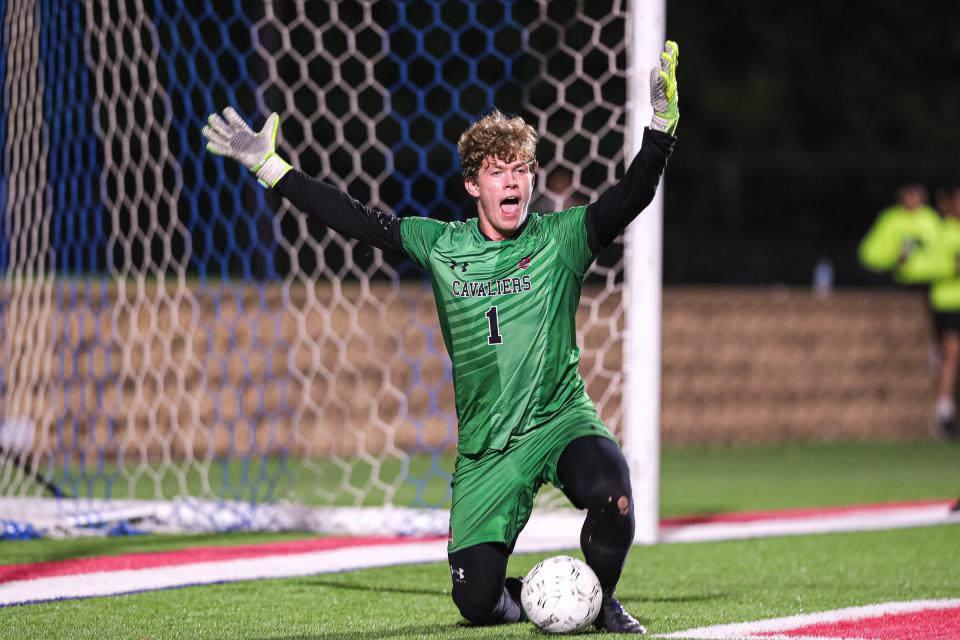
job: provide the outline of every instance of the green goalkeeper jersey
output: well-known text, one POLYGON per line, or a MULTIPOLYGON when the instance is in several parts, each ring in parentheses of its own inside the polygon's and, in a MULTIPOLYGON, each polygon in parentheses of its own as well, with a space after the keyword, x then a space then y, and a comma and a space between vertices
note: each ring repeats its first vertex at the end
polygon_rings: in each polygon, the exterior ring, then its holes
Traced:
POLYGON ((587 239, 584 206, 549 214, 532 214, 517 237, 497 242, 485 239, 476 220, 446 223, 426 218, 403 218, 399 230, 404 251, 430 274, 442 333, 451 360, 459 427, 459 453, 472 454, 490 449, 503 450, 511 436, 536 429, 569 409, 584 409, 595 418, 596 413, 578 370, 579 358, 575 321, 584 275, 593 258, 587 239))
POLYGON ((347 237, 360 239, 384 250, 408 255, 430 274, 442 331, 452 365, 459 426, 459 451, 467 455, 506 447, 511 436, 525 433, 558 419, 603 427, 578 373, 579 351, 576 342, 575 322, 583 277, 596 252, 608 246, 652 200, 676 139, 666 133, 645 129, 641 148, 620 180, 589 205, 549 214, 531 214, 518 236, 504 241, 488 241, 480 232, 477 220, 447 223, 425 218, 401 218, 364 206, 344 192, 295 170, 288 170, 275 186, 276 190, 302 210, 317 216, 323 223, 347 237))

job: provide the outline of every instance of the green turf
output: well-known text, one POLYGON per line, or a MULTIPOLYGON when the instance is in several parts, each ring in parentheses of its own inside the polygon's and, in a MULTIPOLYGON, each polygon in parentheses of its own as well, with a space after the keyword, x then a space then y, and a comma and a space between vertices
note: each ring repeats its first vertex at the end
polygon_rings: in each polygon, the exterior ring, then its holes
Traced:
MULTIPOLYGON (((665 545, 634 549, 619 590, 626 605, 640 615, 653 633, 892 600, 960 597, 956 568, 960 557, 960 529, 956 525, 896 531, 780 538, 717 543, 665 545)), ((233 638, 311 639, 536 637, 530 624, 480 630, 462 625, 448 594, 450 579, 446 565, 440 563, 301 578, 240 583, 0 609, 0 638, 233 638)), ((960 447, 931 442, 887 444, 812 445, 726 449, 666 449, 662 459, 662 511, 665 516, 723 511, 819 506, 954 497, 960 492, 960 447)), ((296 537, 300 535, 228 534, 195 536, 163 536, 0 543, 0 564, 217 544, 239 544, 296 537)), ((544 555, 523 555, 512 558, 510 572, 519 576, 544 555)))
MULTIPOLYGON (((955 525, 894 531, 781 538, 702 544, 664 545, 633 550, 618 592, 626 606, 637 613, 653 633, 886 601, 960 596, 960 584, 956 577, 958 529, 955 525)), ((117 638, 158 639, 171 638, 250 639, 486 638, 539 636, 529 623, 496 628, 475 628, 463 625, 447 593, 450 583, 448 568, 442 563, 299 578, 197 587, 108 598, 42 604, 0 609, 0 625, 6 638, 117 638)), ((515 555, 509 570, 520 575, 545 555, 515 555)))

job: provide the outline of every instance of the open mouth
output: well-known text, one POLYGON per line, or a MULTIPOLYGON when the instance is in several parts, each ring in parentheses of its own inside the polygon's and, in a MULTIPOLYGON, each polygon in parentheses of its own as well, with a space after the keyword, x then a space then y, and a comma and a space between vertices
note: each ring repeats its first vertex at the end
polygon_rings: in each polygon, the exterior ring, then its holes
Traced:
POLYGON ((520 200, 519 196, 512 196, 501 200, 500 204, 501 212, 506 215, 515 215, 519 210, 519 206, 520 200))

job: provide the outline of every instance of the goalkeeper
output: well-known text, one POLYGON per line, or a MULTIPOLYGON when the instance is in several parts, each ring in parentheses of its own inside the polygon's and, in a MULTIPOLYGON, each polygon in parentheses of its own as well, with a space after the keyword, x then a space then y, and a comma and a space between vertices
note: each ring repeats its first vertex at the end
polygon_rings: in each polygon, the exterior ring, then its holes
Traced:
POLYGON ((336 188, 305 176, 275 153, 279 116, 272 114, 259 132, 252 131, 232 108, 211 116, 204 130, 208 151, 240 161, 264 184, 343 235, 410 258, 430 274, 445 346, 452 361, 458 424, 458 452, 453 477, 448 551, 455 603, 465 618, 480 625, 520 621, 519 579, 506 577, 507 561, 518 536, 530 516, 536 491, 547 481, 560 488, 577 507, 587 511, 581 534, 582 552, 604 589, 601 611, 594 625, 612 632, 643 633, 644 627, 621 606, 614 592, 634 536, 634 513, 628 467, 619 446, 600 420, 579 373, 575 322, 582 282, 591 263, 652 200, 673 145, 678 116, 676 74, 678 47, 669 40, 650 78, 654 118, 643 136, 642 147, 619 182, 591 204, 552 213, 528 213, 537 168, 535 131, 519 117, 509 118, 495 110, 471 125, 457 141, 465 188, 475 201, 479 218, 447 223, 420 217, 400 218, 368 208, 336 188))

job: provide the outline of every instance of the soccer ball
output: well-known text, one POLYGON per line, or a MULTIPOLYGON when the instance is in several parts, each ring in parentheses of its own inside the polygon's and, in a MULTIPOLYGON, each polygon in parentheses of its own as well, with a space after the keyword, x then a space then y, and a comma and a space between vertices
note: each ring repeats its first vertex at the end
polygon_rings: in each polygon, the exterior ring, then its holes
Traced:
POLYGON ((598 578, 590 567, 578 559, 567 556, 555 556, 546 559, 536 565, 525 577, 521 591, 521 603, 529 620, 542 630, 551 633, 568 633, 583 630, 595 620, 601 608, 602 592, 598 578))

